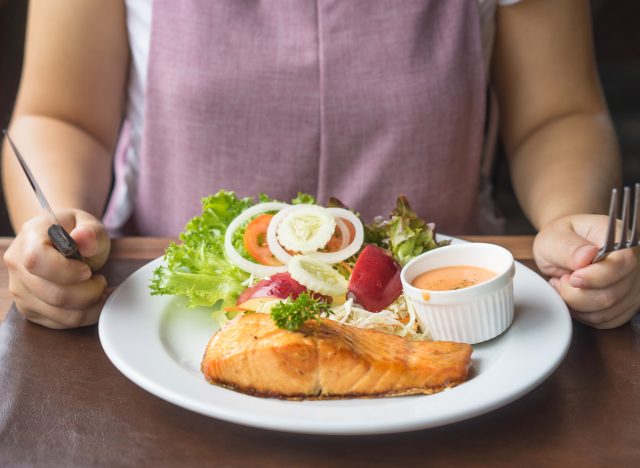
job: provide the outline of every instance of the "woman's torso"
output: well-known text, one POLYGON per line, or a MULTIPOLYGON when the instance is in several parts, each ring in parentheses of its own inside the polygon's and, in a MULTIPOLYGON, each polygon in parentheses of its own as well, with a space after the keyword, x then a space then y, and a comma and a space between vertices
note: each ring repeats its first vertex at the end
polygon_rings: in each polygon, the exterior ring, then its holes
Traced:
MULTIPOLYGON (((116 165, 116 185, 110 206, 105 219, 108 225, 113 228, 121 226, 132 213, 136 217, 136 206, 139 190, 141 159, 143 166, 145 157, 140 158, 143 151, 143 139, 145 124, 145 105, 149 106, 149 102, 144 102, 147 98, 147 74, 149 66, 149 55, 152 25, 152 19, 151 2, 136 0, 127 0, 127 6, 129 37, 132 56, 132 67, 129 81, 127 114, 129 138, 127 146, 122 152, 116 165)), ((335 178, 340 178, 340 172, 352 170, 354 174, 353 182, 356 187, 352 190, 345 192, 349 202, 356 203, 356 207, 370 215, 373 211, 367 205, 368 198, 359 198, 358 194, 363 191, 357 184, 366 184, 366 181, 359 181, 358 171, 360 167, 367 164, 362 161, 349 164, 346 156, 328 161, 330 168, 322 167, 323 161, 319 160, 308 166, 311 171, 333 171, 339 174, 329 176, 335 178)), ((475 40, 480 40, 482 45, 481 60, 485 66, 482 73, 486 73, 486 66, 490 58, 490 53, 493 35, 493 18, 496 2, 491 0, 479 0, 479 14, 477 18, 481 27, 480 31, 475 40)), ((403 178, 398 179, 393 178, 394 166, 400 162, 387 158, 386 164, 384 155, 376 156, 377 175, 370 170, 363 172, 364 176, 369 177, 373 176, 379 180, 389 178, 390 184, 401 187, 397 191, 403 191, 403 178), (386 171, 386 175, 378 173, 386 171)), ((329 186, 322 194, 322 187, 314 183, 313 177, 305 179, 307 171, 301 171, 297 176, 300 185, 299 190, 309 190, 326 197, 333 194, 326 191, 334 189, 329 186)), ((339 73, 327 74, 328 78, 337 80, 336 85, 329 94, 335 94, 337 99, 349 100, 350 95, 358 93, 360 86, 355 86, 350 91, 342 93, 345 81, 340 76, 336 77, 339 73)), ((332 115, 324 124, 329 129, 334 123, 337 127, 333 131, 340 133, 347 132, 351 130, 341 128, 352 116, 361 120, 368 120, 365 115, 355 113, 349 117, 349 112, 342 112, 342 116, 338 118, 338 122, 331 122, 332 115)), ((354 139, 336 138, 330 138, 330 143, 325 143, 331 148, 325 151, 335 152, 348 152, 354 143, 354 139), (336 141, 335 148, 330 147, 336 141), (343 145, 352 145, 342 149, 343 145)), ((391 151, 386 147, 403 145, 403 124, 392 131, 393 137, 382 143, 383 148, 378 148, 377 152, 391 151)), ((393 109, 389 109, 386 116, 376 124, 368 129, 366 125, 356 131, 371 133, 377 131, 376 125, 387 125, 388 116, 393 114, 393 109)), ((410 69, 413 65, 402 62, 397 65, 408 74, 420 69, 419 67, 410 69)), ((248 189, 248 193, 256 193, 260 191, 268 192, 269 180, 262 184, 257 184, 261 190, 254 190, 248 189)), ((339 63, 342 58, 329 59, 319 56, 317 60, 329 60, 325 67, 331 67, 333 63, 339 63)), ((158 228, 152 222, 141 230, 139 224, 137 229, 143 233, 157 234, 157 232, 144 232, 146 230, 158 228)), ((244 174, 247 179, 255 178, 260 179, 261 173, 259 166, 252 174, 244 174)), ((458 220, 455 228, 459 230, 473 226, 471 222, 464 224, 458 220)), ((325 106, 329 112, 341 113, 335 110, 340 108, 339 102, 331 106, 325 106)), ((173 235, 177 233, 174 219, 171 226, 165 232, 173 235)), ((406 126, 412 126, 416 116, 406 116, 406 126)), ((416 132, 420 132, 419 128, 409 133, 408 141, 416 140, 416 132)), ((417 164, 414 170, 428 172, 428 166, 417 164)), ((229 187, 212 185, 208 193, 212 193, 221 188, 231 188, 229 187)), ((302 141, 299 145, 306 146, 307 151, 313 151, 312 144, 302 141)), ((417 117, 420 118, 430 118, 435 114, 433 112, 417 117)), ((366 69, 358 79, 367 81, 366 69)), ((381 206, 372 208, 381 214, 385 213, 381 206)), ((396 99, 403 94, 399 89, 395 97, 391 96, 390 100, 396 99)), ((366 102, 366 98, 354 101, 355 105, 366 102)), ((361 158, 366 157, 367 149, 359 152, 361 158)), ((195 207, 189 214, 185 213, 184 221, 194 213, 195 207)), ((407 86, 411 86, 412 77, 408 76, 407 81, 407 86)), ((393 106, 393 102, 380 102, 379 104, 393 106)), ((296 155, 291 153, 295 147, 289 151, 289 157, 295 159, 296 155)), ((343 48, 335 53, 344 54, 347 49, 343 48)), ((414 203, 423 204, 426 200, 414 200, 414 203)), ((329 35, 327 49, 330 50, 331 35, 329 35)), ((341 67, 349 67, 349 62, 343 62, 341 67)), ((414 40, 415 36, 407 35, 408 40, 414 40)), ((303 89, 298 89, 298 94, 307 92, 303 89)), ((284 139, 286 135, 279 134, 277 138, 284 139)), ((393 204, 393 200, 389 200, 387 208, 393 204)), ((192 202, 197 206, 198 196, 192 202)), ((297 116, 304 119, 304 112, 297 116)), ((250 112, 250 105, 246 105, 246 110, 250 112)), ((219 100, 220 96, 227 93, 221 93, 215 99, 219 100)), ((272 141, 271 144, 277 145, 279 141, 272 141)), ((354 27, 357 27, 357 18, 355 18, 354 27)), ((319 113, 327 110, 318 108, 319 113)), ((314 137, 312 131, 310 135, 311 141, 314 137)), ((406 103, 402 105, 406 108, 410 105, 406 103)), ((425 182, 429 178, 425 172, 425 182)), ((369 194, 369 199, 375 198, 375 193, 373 197, 369 194)), ((215 141, 220 144, 220 137, 215 141)), ((481 186, 476 183, 476 190, 481 186)), ((453 47, 450 52, 456 53, 453 47)), ((384 67, 377 72, 385 71, 384 67)), ((391 77, 392 80, 397 80, 397 77, 391 77)), ((253 131, 259 131, 259 128, 254 128, 253 131)), ((428 53, 428 47, 423 51, 428 53)), ((309 125, 316 125, 313 121, 309 125)), ((300 127, 296 133, 300 134, 300 127)), ((177 186, 174 190, 181 190, 177 186)), ((330 97, 324 96, 328 101, 330 97)), ((476 104, 484 101, 478 100, 476 104)), ((238 37, 243 37, 242 32, 238 37)), ((440 44, 446 45, 446 41, 440 44)), ((353 77, 347 77, 348 81, 353 77)), ((220 121, 224 124, 224 118, 220 121)), ((141 206, 137 206, 139 212, 141 206)), ((388 57, 394 58, 393 54, 388 57)), ((279 183, 274 181, 275 186, 279 183)), ((207 194, 202 192, 201 196, 207 194)), ((330 15, 326 16, 331 20, 330 15)), ((250 187, 253 184, 246 184, 250 187)), ((191 107, 195 104, 191 102, 191 107)), ((315 148, 316 152, 320 148, 315 148)), ((294 114, 293 119, 297 118, 294 114)), ((388 88, 379 88, 385 90, 388 88)), ((371 57, 375 57, 374 53, 371 57)), ((446 222, 442 223, 446 226, 446 222)))

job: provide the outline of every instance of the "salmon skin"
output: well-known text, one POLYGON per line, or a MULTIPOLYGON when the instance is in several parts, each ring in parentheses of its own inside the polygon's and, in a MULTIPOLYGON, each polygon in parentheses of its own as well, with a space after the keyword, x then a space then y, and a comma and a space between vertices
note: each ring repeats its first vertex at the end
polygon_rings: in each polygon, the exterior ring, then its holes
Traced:
POLYGON ((375 330, 354 328, 329 319, 309 320, 298 332, 291 332, 278 328, 267 314, 254 313, 234 319, 214 334, 207 347, 201 367, 206 379, 211 383, 252 395, 285 399, 329 399, 367 397, 385 397, 416 394, 431 394, 462 383, 468 376, 472 348, 469 344, 439 341, 414 341, 375 330))

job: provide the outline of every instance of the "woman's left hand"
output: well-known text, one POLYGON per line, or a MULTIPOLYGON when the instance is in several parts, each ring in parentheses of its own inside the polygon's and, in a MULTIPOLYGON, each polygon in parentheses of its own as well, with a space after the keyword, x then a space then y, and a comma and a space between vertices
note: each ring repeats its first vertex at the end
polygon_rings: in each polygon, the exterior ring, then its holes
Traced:
POLYGON ((550 277, 549 282, 560 294, 572 310, 572 315, 576 320, 600 329, 617 327, 629 321, 636 313, 640 307, 640 248, 629 248, 610 253, 603 261, 592 264, 599 248, 605 241, 608 217, 601 215, 571 215, 556 220, 543 227, 535 238, 533 249, 535 261, 541 272, 550 277))

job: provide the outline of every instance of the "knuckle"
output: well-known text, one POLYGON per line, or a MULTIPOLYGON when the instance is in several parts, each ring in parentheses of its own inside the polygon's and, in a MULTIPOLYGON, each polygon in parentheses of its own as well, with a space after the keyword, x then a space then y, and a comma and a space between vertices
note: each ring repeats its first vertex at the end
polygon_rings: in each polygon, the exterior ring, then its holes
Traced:
POLYGON ((8 290, 12 296, 16 299, 20 297, 21 293, 20 283, 12 278, 10 277, 8 285, 8 290))
POLYGON ((33 248, 29 248, 25 250, 23 257, 23 264, 25 269, 30 273, 34 273, 39 263, 39 254, 37 249, 33 248))
POLYGON ((5 252, 3 255, 3 261, 6 267, 10 270, 15 269, 16 265, 17 264, 15 260, 14 249, 13 250, 10 246, 5 252))

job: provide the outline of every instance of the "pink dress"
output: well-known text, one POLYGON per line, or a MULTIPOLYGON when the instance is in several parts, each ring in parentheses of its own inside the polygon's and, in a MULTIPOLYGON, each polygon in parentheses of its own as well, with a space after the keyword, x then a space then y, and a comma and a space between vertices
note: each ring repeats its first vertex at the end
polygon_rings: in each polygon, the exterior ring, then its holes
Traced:
POLYGON ((145 101, 145 121, 138 186, 133 215, 126 229, 132 234, 177 236, 188 219, 200 212, 200 198, 226 188, 242 196, 264 194, 286 201, 301 191, 315 195, 322 204, 332 195, 362 214, 365 220, 390 213, 398 194, 404 193, 420 216, 436 223, 440 231, 452 234, 476 232, 476 211, 481 155, 485 138, 486 84, 477 2, 466 0, 330 0, 196 1, 155 0, 145 101))

